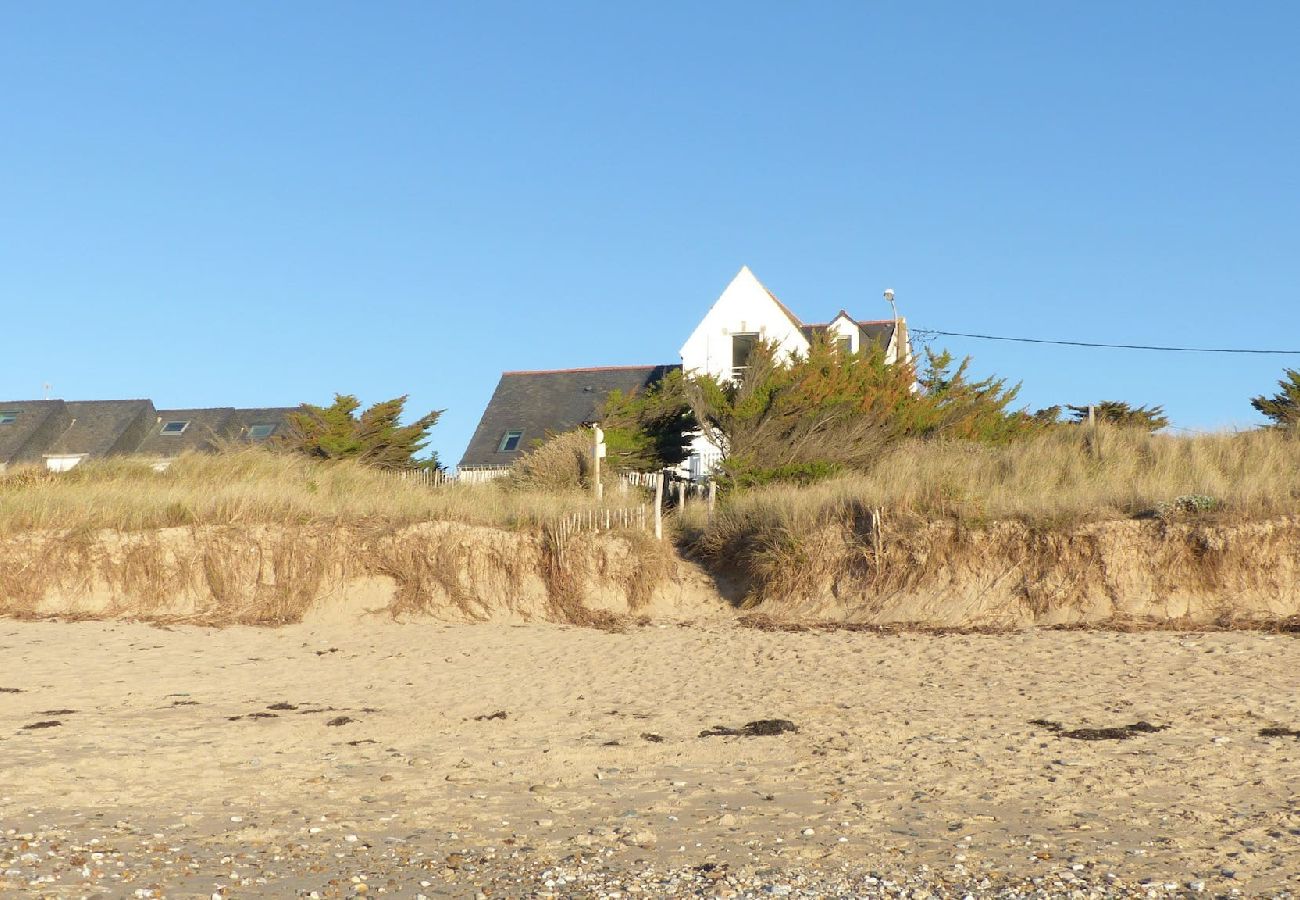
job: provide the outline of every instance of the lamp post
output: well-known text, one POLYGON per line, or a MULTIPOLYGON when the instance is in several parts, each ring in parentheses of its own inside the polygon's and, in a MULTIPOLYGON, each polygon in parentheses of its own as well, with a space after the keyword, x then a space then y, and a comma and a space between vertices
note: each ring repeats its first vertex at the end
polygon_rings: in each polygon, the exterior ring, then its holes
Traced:
MULTIPOLYGON (((895 300, 895 293, 892 288, 888 288, 883 291, 884 300, 890 304, 893 315, 893 333, 890 340, 896 345, 895 356, 896 363, 903 353, 902 339, 899 330, 900 321, 895 300)), ((908 355, 910 360, 910 351, 908 355)))

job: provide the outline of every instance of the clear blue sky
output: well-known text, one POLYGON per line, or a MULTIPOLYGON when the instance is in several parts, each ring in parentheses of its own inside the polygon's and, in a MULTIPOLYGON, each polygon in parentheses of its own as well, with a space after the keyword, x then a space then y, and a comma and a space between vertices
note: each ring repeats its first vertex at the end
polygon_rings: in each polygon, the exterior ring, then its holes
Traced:
MULTIPOLYGON (((46 381, 65 399, 149 397, 161 406, 297 404, 351 391, 369 402, 409 392, 412 411, 447 408, 432 446, 455 464, 502 369, 671 362, 688 332, 743 263, 806 320, 823 320, 843 306, 863 319, 887 316, 880 291, 891 286, 914 327, 1087 340, 1300 349, 1300 6, 1292 2, 862 3, 25 3, 0 3, 0 291, 4 312, 0 399, 38 398, 46 381)), ((976 370, 1023 380, 1026 405, 1111 399, 1164 404, 1178 425, 1194 429, 1253 423, 1248 397, 1269 390, 1294 357, 1196 357, 949 341, 951 350, 975 355, 976 370)))

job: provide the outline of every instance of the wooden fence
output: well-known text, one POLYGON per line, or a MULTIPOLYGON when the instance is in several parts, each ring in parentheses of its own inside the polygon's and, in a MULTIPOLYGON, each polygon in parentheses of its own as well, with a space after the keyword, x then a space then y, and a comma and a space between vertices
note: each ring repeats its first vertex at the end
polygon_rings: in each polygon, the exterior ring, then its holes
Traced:
MULTIPOLYGON (((711 518, 716 498, 716 484, 696 482, 670 471, 644 472, 624 471, 619 473, 619 496, 627 497, 636 488, 653 492, 653 501, 634 506, 596 505, 586 509, 565 513, 544 524, 560 539, 576 533, 622 529, 652 531, 658 539, 663 535, 662 521, 665 508, 681 508, 689 501, 696 500, 707 503, 711 518)), ((414 487, 437 489, 452 484, 485 484, 507 474, 508 470, 466 470, 453 475, 444 471, 424 469, 389 470, 388 476, 414 487)))
POLYGON ((553 526, 557 536, 562 539, 573 534, 583 532, 608 531, 616 529, 631 530, 648 530, 651 526, 652 515, 644 503, 634 507, 614 507, 592 508, 562 515, 553 526))

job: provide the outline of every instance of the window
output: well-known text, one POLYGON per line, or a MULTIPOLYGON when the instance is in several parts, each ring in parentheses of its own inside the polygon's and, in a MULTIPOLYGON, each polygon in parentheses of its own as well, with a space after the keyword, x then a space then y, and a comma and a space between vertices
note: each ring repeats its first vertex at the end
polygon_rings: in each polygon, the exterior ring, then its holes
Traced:
POLYGON ((0 411, 0 425, 4 425, 13 424, 16 420, 18 415, 18 411, 0 411))
POLYGON ((498 452, 511 452, 517 450, 523 434, 522 430, 512 430, 505 433, 502 438, 498 448, 498 452))
POLYGON ((175 421, 168 421, 164 423, 160 433, 163 435, 178 435, 183 433, 187 428, 190 423, 188 420, 179 420, 175 421))
POLYGON ((253 424, 249 426, 248 431, 249 438, 252 440, 263 440, 271 436, 274 431, 276 426, 273 424, 253 424))
POLYGON ((738 375, 748 368, 750 358, 760 337, 757 333, 733 333, 732 338, 733 376, 738 375))
POLYGON ((852 352, 852 337, 844 336, 836 339, 835 344, 841 354, 847 355, 852 352))

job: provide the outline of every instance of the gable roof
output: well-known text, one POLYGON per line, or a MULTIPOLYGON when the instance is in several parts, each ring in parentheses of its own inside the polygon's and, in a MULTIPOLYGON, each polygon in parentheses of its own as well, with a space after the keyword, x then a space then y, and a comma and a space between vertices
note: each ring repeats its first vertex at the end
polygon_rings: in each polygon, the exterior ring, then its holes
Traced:
POLYGON ((0 466, 17 463, 39 461, 44 450, 67 426, 70 421, 65 402, 61 400, 43 400, 39 401, 0 401, 0 413, 12 412, 16 414, 13 422, 0 426, 0 466))
POLYGON ((545 439, 547 435, 567 431, 594 420, 599 406, 611 391, 633 392, 653 384, 681 365, 671 364, 652 366, 607 367, 538 371, 514 371, 504 372, 459 464, 463 468, 509 466, 536 441, 545 439), (499 451, 503 437, 510 431, 522 432, 517 448, 511 451, 499 451))
POLYGON ((81 455, 96 457, 133 452, 144 438, 156 415, 152 402, 146 399, 132 400, 86 401, 65 402, 66 410, 71 420, 43 454, 50 456, 81 455))

